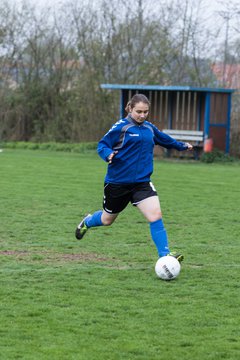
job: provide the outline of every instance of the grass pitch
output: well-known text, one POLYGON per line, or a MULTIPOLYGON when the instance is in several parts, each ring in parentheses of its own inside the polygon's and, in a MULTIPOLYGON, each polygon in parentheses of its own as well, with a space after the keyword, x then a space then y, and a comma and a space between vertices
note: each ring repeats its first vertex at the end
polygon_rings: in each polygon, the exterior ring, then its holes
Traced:
POLYGON ((129 206, 112 226, 91 229, 81 242, 75 241, 74 234, 76 225, 85 214, 100 209, 102 202, 102 190, 106 164, 94 154, 75 154, 20 150, 5 150, 0 155, 0 263, 0 304, 0 357, 4 360, 20 359, 95 360, 180 360, 214 360, 224 359, 235 360, 240 357, 239 308, 240 288, 239 284, 240 232, 239 210, 240 206, 240 166, 235 164, 229 165, 155 161, 155 171, 152 180, 159 193, 171 249, 184 252, 185 258, 180 276, 175 281, 165 282, 158 279, 153 270, 158 255, 151 240, 148 225, 137 209, 129 206))

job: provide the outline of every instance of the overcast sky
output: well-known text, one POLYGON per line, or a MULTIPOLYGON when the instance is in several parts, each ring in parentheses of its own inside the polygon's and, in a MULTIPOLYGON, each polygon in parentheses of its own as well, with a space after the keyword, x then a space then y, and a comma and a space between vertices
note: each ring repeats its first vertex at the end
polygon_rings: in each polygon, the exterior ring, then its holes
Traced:
MULTIPOLYGON (((224 10, 225 11, 229 10, 236 11, 236 7, 240 12, 240 0, 189 0, 189 5, 191 2, 197 4, 201 1, 202 7, 201 14, 201 18, 206 19, 205 23, 206 27, 213 32, 217 29, 221 28, 221 38, 224 39, 226 34, 226 20, 219 16, 219 12, 224 10)), ((46 6, 55 7, 61 6, 68 3, 70 1, 75 1, 73 0, 10 0, 8 1, 14 4, 25 1, 38 7, 42 7, 46 6)), ((238 28, 239 20, 237 25, 236 17, 230 19, 229 24, 229 39, 233 38, 237 35, 239 38, 239 33, 233 30, 233 27, 238 28)), ((101 0, 74 0, 78 3, 89 2, 90 4, 95 3, 101 2, 101 0)), ((162 4, 167 4, 172 2, 175 0, 155 0, 153 1, 156 5, 158 2, 162 4)), ((240 15, 238 17, 240 20, 240 15)), ((150 5, 151 1, 149 0, 150 5)))
MULTIPOLYGON (((234 8, 234 5, 238 5, 238 9, 240 6, 240 1, 238 0, 202 0, 200 1, 206 4, 206 9, 207 11, 212 13, 213 14, 218 11, 224 9, 228 8, 226 7, 234 8)), ((46 5, 51 6, 55 6, 62 5, 69 2, 69 0, 26 0, 26 2, 39 6, 44 6, 46 5)), ((98 0, 74 0, 79 3, 83 2, 88 1, 91 3, 95 2, 97 4, 98 0)), ((170 3, 174 0, 155 0, 156 2, 158 1, 163 4, 166 3, 170 3)), ((9 2, 15 3, 22 2, 22 0, 9 0, 9 2)), ((191 0, 195 2, 199 0, 191 0)))
MULTIPOLYGON (((240 2, 239 0, 204 0, 207 5, 207 9, 212 12, 217 11, 227 6, 232 4, 234 7, 234 4, 239 6, 240 2)), ((53 5, 63 4, 69 2, 69 0, 27 0, 27 2, 38 5, 39 6, 43 6, 47 4, 49 5, 53 5)), ((164 3, 169 3, 173 0, 159 0, 159 2, 164 3)), ((10 0, 12 3, 21 2, 21 0, 10 0)), ((84 0, 77 0, 80 2, 79 3, 83 1, 84 0)), ((95 3, 98 0, 94 0, 95 3)))
MULTIPOLYGON (((222 10, 226 10, 227 8, 232 9, 237 5, 239 10, 240 8, 240 0, 202 0, 198 0, 202 3, 205 4, 204 9, 206 9, 206 15, 213 15, 222 10)), ((56 7, 60 5, 63 5, 72 0, 24 0, 27 2, 31 4, 33 4, 39 7, 49 5, 47 6, 52 6, 56 7)), ((92 3, 96 3, 99 1, 97 0, 75 0, 76 2, 80 3, 87 2, 92 3)), ((165 4, 170 3, 175 0, 155 0, 155 4, 159 1, 159 3, 165 4)), ((22 2, 22 0, 8 0, 13 3, 22 2)), ((199 1, 197 0, 192 0, 193 4, 199 1)), ((188 2, 191 3, 191 0, 188 2)), ((100 3, 101 0, 99 0, 100 3)))
MULTIPOLYGON (((239 0, 207 0, 206 3, 208 7, 208 9, 216 10, 216 11, 220 8, 222 8, 226 6, 227 5, 233 4, 239 5, 239 0)), ((50 0, 52 1, 46 0, 30 0, 28 1, 33 3, 40 4, 44 4, 49 3, 47 4, 54 3, 56 4, 68 2, 70 0, 50 0)), ((173 1, 171 0, 161 0, 161 2, 166 3, 173 1)), ((80 3, 83 0, 79 0, 80 3)))

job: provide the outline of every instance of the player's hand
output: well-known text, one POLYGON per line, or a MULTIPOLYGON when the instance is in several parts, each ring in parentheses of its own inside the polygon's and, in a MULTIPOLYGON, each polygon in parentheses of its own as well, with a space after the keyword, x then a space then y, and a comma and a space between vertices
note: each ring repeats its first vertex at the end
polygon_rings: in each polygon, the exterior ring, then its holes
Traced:
POLYGON ((189 143, 185 143, 185 144, 187 147, 187 151, 189 151, 193 150, 193 145, 189 143))
POLYGON ((117 151, 115 151, 108 156, 108 160, 109 164, 111 164, 114 156, 119 152, 117 151))

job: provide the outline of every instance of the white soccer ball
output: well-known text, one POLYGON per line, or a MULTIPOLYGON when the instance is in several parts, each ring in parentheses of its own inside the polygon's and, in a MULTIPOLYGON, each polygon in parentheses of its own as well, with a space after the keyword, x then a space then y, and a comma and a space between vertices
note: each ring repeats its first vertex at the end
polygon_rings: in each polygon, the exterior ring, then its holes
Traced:
POLYGON ((157 262, 156 261, 155 269, 156 275, 160 278, 164 280, 170 280, 174 279, 179 275, 181 268, 179 261, 174 257, 172 256, 164 256, 160 258, 159 258, 157 262))

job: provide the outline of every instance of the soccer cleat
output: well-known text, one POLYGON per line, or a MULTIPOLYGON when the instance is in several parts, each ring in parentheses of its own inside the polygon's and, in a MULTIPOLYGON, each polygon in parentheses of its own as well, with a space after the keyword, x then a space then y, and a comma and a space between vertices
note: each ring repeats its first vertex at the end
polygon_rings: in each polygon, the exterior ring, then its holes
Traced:
POLYGON ((175 252, 171 252, 166 256, 172 256, 176 258, 179 262, 182 262, 184 260, 184 256, 181 254, 175 252))
POLYGON ((86 232, 87 232, 88 228, 85 223, 86 218, 92 215, 90 214, 88 214, 80 223, 77 227, 75 232, 75 236, 78 240, 82 239, 86 232))

